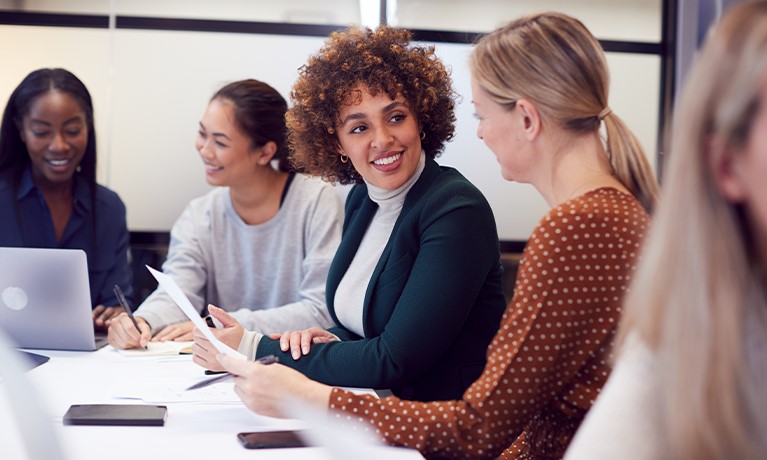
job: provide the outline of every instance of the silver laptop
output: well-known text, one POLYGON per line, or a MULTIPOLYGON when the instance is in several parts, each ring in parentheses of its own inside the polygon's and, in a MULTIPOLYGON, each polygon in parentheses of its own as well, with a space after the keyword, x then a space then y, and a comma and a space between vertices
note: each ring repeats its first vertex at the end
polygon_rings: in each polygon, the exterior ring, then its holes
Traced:
POLYGON ((103 346, 105 337, 101 334, 98 346, 93 325, 86 253, 82 250, 70 249, 14 248, 0 247, 0 327, 19 348, 92 351, 103 346))

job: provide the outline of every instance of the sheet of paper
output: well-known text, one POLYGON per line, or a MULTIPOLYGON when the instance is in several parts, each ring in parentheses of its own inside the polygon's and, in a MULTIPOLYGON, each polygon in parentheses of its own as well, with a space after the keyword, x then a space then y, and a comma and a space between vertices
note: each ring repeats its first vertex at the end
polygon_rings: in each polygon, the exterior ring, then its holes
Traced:
POLYGON ((185 314, 213 345, 218 351, 236 359, 247 360, 245 356, 218 340, 212 333, 184 293, 172 278, 146 265, 148 269, 158 282, 185 314))
POLYGON ((134 382, 124 385, 116 385, 111 388, 112 397, 118 399, 140 399, 147 403, 203 402, 210 403, 241 403, 239 397, 234 393, 232 381, 224 381, 193 391, 185 391, 189 381, 174 380, 164 382, 164 385, 158 385, 155 381, 151 384, 141 384, 134 382))
POLYGON ((191 353, 191 347, 193 342, 189 341, 183 342, 168 341, 166 342, 149 342, 147 345, 147 349, 130 349, 126 350, 118 349, 117 350, 122 356, 131 357, 171 356, 180 354, 183 352, 191 353))

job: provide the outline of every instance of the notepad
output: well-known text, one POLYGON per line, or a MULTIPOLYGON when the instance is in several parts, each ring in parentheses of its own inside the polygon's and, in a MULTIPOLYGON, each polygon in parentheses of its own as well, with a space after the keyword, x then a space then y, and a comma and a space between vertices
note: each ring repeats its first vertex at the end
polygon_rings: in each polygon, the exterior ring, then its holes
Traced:
POLYGON ((121 426, 163 426, 167 415, 167 407, 158 405, 99 404, 71 405, 63 418, 64 425, 98 425, 121 426))
POLYGON ((140 357, 165 356, 191 353, 191 347, 194 342, 188 341, 177 342, 173 341, 168 341, 164 342, 149 342, 147 345, 147 349, 130 349, 124 350, 120 349, 116 350, 122 355, 128 357, 140 357))

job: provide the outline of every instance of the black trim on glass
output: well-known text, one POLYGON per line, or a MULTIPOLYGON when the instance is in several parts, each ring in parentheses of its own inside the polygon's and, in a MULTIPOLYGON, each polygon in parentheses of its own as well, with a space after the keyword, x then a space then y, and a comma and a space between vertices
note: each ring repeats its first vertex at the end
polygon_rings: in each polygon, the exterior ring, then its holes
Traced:
MULTIPOLYGON (((130 242, 131 246, 167 246, 170 241, 170 233, 167 231, 130 231, 130 242)), ((523 251, 526 241, 520 240, 500 240, 500 251, 504 253, 520 253, 523 251)))
POLYGON ((120 29, 133 29, 179 31, 215 32, 226 33, 263 34, 303 36, 317 36, 321 37, 328 36, 331 32, 346 28, 343 26, 335 25, 302 24, 294 23, 276 23, 245 21, 236 21, 193 19, 156 18, 128 16, 116 16, 116 27, 120 29))
MULTIPOLYGON (((116 29, 183 31, 280 35, 326 37, 333 31, 345 29, 343 25, 330 25, 217 20, 123 16, 117 15, 116 20, 116 29)), ((104 28, 109 27, 109 16, 104 16, 0 11, 0 24, 15 25, 104 28)), ((413 33, 413 39, 417 41, 468 44, 474 43, 485 33, 473 32, 463 32, 417 29, 410 29, 413 33)), ((606 52, 616 52, 661 55, 663 46, 657 43, 608 40, 599 40, 606 52)))
POLYGON ((500 251, 503 253, 522 253, 527 241, 515 240, 501 240, 500 243, 500 251))
POLYGON ((143 246, 168 246, 170 241, 170 233, 166 231, 129 231, 129 237, 130 245, 134 246, 138 245, 143 246))
POLYGON ((659 103, 659 118, 656 160, 657 168, 656 176, 660 182, 663 177, 664 153, 671 121, 676 90, 675 85, 677 40, 676 34, 677 28, 678 2, 674 0, 662 0, 662 33, 661 42, 663 46, 661 55, 659 103))
POLYGON ((85 28, 109 28, 109 17, 105 15, 61 14, 63 13, 38 13, 32 12, 6 11, 0 10, 0 24, 10 25, 33 26, 68 27, 85 28))

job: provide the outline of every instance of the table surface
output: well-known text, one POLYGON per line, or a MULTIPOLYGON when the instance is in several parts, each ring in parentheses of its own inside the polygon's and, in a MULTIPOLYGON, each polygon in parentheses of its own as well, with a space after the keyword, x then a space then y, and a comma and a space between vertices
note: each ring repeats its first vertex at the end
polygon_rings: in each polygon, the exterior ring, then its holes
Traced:
MULTIPOLYGON (((125 388, 165 388, 179 390, 204 378, 203 370, 192 362, 190 356, 162 357, 124 357, 109 346, 95 352, 73 352, 38 350, 29 351, 51 357, 50 361, 28 371, 25 375, 50 418, 66 458, 82 460, 94 459, 215 458, 234 460, 244 458, 273 459, 334 459, 349 454, 347 458, 359 458, 359 453, 348 452, 354 443, 349 443, 342 453, 327 447, 249 450, 241 446, 236 436, 238 432, 309 428, 307 422, 259 416, 237 401, 151 402, 168 406, 168 416, 164 427, 64 426, 61 418, 71 404, 144 404, 142 400, 117 398, 125 395, 125 388)), ((0 444, 0 458, 25 458, 26 454, 13 412, 5 385, 0 381, 0 432, 4 441, 0 444)), ((366 446, 365 459, 370 460, 376 457, 390 459, 423 459, 413 450, 366 446)), ((348 435, 348 427, 337 427, 341 445, 348 435)), ((221 392, 232 392, 230 382, 213 385, 221 392)), ((329 445, 337 444, 328 440, 329 445)))

